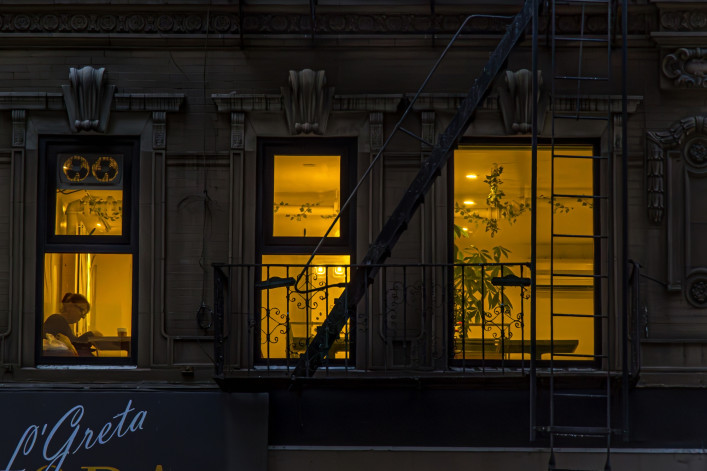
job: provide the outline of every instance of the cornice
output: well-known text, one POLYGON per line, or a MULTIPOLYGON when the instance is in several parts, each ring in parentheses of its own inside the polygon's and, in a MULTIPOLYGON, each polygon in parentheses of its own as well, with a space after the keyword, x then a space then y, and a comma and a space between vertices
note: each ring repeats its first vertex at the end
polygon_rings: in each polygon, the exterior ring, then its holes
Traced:
MULTIPOLYGON (((331 37, 389 36, 426 37, 430 35, 446 35, 454 33, 467 16, 467 12, 449 12, 433 14, 374 10, 367 12, 340 7, 316 14, 314 30, 310 12, 305 10, 297 12, 256 11, 251 8, 239 15, 238 8, 216 5, 206 10, 203 5, 161 5, 159 10, 149 5, 131 5, 127 13, 125 6, 116 4, 79 6, 69 4, 53 5, 6 6, 0 13, 0 35, 17 39, 50 39, 54 42, 62 38, 94 38, 109 35, 111 40, 143 38, 148 39, 182 38, 187 39, 206 34, 223 39, 241 40, 284 36, 331 37)), ((632 34, 647 34, 657 29, 651 9, 638 8, 630 12, 629 23, 632 34)), ((506 22, 500 19, 476 18, 471 20, 467 33, 477 35, 500 35, 504 33, 506 22)), ((556 25, 558 33, 578 32, 581 27, 577 9, 560 10, 556 25)), ((593 14, 590 10, 585 25, 586 32, 599 34, 606 30, 606 17, 600 10, 593 14)), ((487 6, 486 13, 513 14, 505 7, 487 6)), ((541 34, 548 26, 545 20, 540 26, 541 34)))
MULTIPOLYGON (((184 94, 156 93, 115 93, 113 103, 114 111, 140 111, 163 112, 175 112, 179 111, 184 100, 184 94)), ((48 111, 65 109, 64 95, 60 93, 32 92, 0 92, 0 110, 27 110, 48 111)))
MULTIPOLYGON (((410 95, 402 94, 363 94, 359 95, 334 95, 331 112, 396 112, 402 102, 408 99, 410 95)), ((240 95, 235 92, 225 94, 213 94, 211 97, 219 112, 280 112, 284 111, 282 96, 274 94, 244 94, 240 95)), ((412 108, 417 111, 454 112, 458 109, 466 95, 462 94, 422 94, 412 108)), ((622 112, 622 101, 620 95, 599 95, 581 97, 579 102, 580 112, 586 113, 606 114, 607 110, 616 113, 622 112)), ((576 111, 577 100, 575 96, 569 96, 565 99, 559 97, 557 111, 576 111)), ((491 95, 482 103, 481 110, 489 111, 500 110, 497 95, 491 95)), ((638 106, 644 99, 640 96, 629 96, 628 101, 628 113, 635 113, 638 106)))

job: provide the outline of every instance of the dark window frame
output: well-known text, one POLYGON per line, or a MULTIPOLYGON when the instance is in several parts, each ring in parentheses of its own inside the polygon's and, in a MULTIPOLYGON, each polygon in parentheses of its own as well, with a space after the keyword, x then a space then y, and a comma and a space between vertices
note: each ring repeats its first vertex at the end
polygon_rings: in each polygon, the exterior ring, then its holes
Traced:
POLYGON ((45 135, 39 137, 37 209, 37 237, 35 331, 35 364, 85 365, 137 365, 138 313, 138 227, 140 138, 133 136, 57 136, 45 135), (60 357, 44 356, 42 349, 42 335, 44 291, 44 258, 47 253, 73 253, 128 254, 132 256, 132 282, 130 355, 126 358, 110 357, 60 357), (96 153, 123 154, 123 227, 121 236, 101 235, 73 236, 55 234, 56 184, 57 154, 74 152, 87 154, 96 153))
MULTIPOLYGON (((258 244, 258 253, 274 254, 309 253, 319 242, 322 237, 273 237, 273 211, 265 208, 273 208, 274 164, 274 155, 340 155, 340 193, 342 206, 355 184, 357 147, 356 138, 265 138, 258 141, 258 192, 256 214, 263 217, 256 217, 257 225, 256 232, 258 244)), ((320 253, 327 254, 339 253, 343 250, 353 250, 353 240, 355 236, 355 199, 348 207, 340 219, 340 237, 334 238, 328 237, 321 246, 320 253)))
MULTIPOLYGON (((357 137, 342 137, 328 138, 309 137, 305 138, 258 138, 257 155, 256 250, 256 263, 261 264, 263 255, 310 255, 320 241, 322 237, 272 237, 273 223, 274 155, 337 155, 341 156, 340 167, 340 190, 342 206, 355 186, 357 173, 358 141, 357 137)), ((354 196, 340 219, 340 238, 326 238, 318 250, 317 255, 350 255, 351 264, 355 263, 356 233, 356 199, 354 196)), ((271 364, 286 364, 288 360, 279 358, 268 359, 260 352, 261 328, 256 328, 253 353, 256 364, 267 362, 271 364)), ((349 358, 355 358, 355 315, 351 319, 349 339, 349 358)), ((255 301, 257 306, 261 306, 261 291, 255 291, 255 301)), ((262 274, 258 268, 254 276, 259 280, 262 274)), ((347 360, 330 360, 332 364, 343 363, 347 360)), ((295 277, 300 273, 298 268, 295 277)))
MULTIPOLYGON (((456 367, 460 365, 494 367, 501 366, 512 367, 521 366, 524 361, 527 366, 529 360, 459 359, 454 358, 454 304, 449 302, 447 317, 449 327, 447 337, 448 347, 448 360, 450 365, 456 367)), ((454 157, 452 154, 447 167, 447 180, 452 183, 447 185, 447 259, 451 265, 454 261, 454 157)), ((457 145, 484 146, 526 146, 531 149, 532 142, 528 139, 463 139, 457 145)), ((581 145, 592 146, 595 156, 601 149, 601 144, 599 138, 562 138, 553 140, 556 146, 573 145, 581 145)), ((598 359, 585 361, 577 360, 554 360, 555 364, 560 364, 564 367, 586 367, 599 368, 602 360, 598 359)), ((602 324, 600 318, 595 318, 594 323, 594 354, 601 355, 603 351, 602 338, 602 324)), ((594 313, 598 314, 601 310, 603 293, 601 281, 595 278, 594 283, 594 313)), ((598 274, 601 270, 601 257, 602 253, 601 240, 597 238, 594 242, 594 273, 598 274)), ((598 193, 601 183, 601 164, 596 158, 593 162, 593 179, 594 193, 598 193)), ((593 211, 593 233, 598 234, 602 232, 601 221, 601 210, 596 204, 593 211)), ((538 139, 538 146, 550 147, 553 141, 549 139, 538 139)), ((537 367, 548 367, 551 363, 550 359, 537 360, 537 367)), ((451 285, 448 293, 449 299, 453 299, 453 288, 451 285)), ((450 267, 450 280, 454 276, 450 267)))

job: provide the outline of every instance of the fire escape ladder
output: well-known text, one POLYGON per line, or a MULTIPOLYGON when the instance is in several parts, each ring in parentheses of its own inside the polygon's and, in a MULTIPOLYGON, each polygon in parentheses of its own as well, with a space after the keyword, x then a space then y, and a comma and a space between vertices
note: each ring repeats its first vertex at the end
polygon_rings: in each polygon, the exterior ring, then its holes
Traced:
MULTIPOLYGON (((466 129, 475 111, 489 90, 495 78, 503 68, 510 53, 523 35, 533 16, 533 11, 539 4, 538 0, 526 0, 522 9, 510 22, 504 35, 495 49, 448 126, 441 135, 396 208, 369 249, 359 267, 352 269, 349 282, 300 358, 293 372, 294 377, 311 376, 327 357, 329 348, 339 336, 346 322, 355 311, 357 305, 366 293, 368 287, 373 281, 380 266, 388 257, 433 183, 447 161, 459 138, 466 129)), ((460 28, 443 53, 441 59, 464 27, 470 16, 460 28)), ((403 119, 411 109, 420 92, 416 95, 403 115, 403 119)), ((401 132, 409 134, 398 124, 392 133, 401 132)), ((431 79, 429 74, 420 90, 431 79)), ((391 140, 392 134, 386 141, 384 147, 391 140)))
POLYGON ((612 138, 605 137, 594 153, 583 157, 566 155, 560 149, 559 137, 569 122, 582 126, 604 121, 608 137, 612 135, 612 110, 608 107, 604 115, 583 108, 583 96, 602 93, 612 81, 613 19, 616 0, 551 0, 551 29, 549 36, 552 58, 552 120, 551 141, 552 153, 550 239, 550 337, 552 346, 557 340, 556 335, 563 322, 593 322, 595 345, 593 351, 582 350, 573 354, 557 352, 551 347, 549 366, 549 424, 536 429, 549 436, 550 454, 548 469, 557 471, 575 469, 561 462, 570 460, 557 448, 574 447, 592 447, 606 450, 603 462, 592 469, 611 469, 610 459, 613 435, 619 432, 613 427, 612 408, 616 394, 612 385, 612 377, 616 377, 615 344, 615 302, 616 290, 613 231, 614 209, 614 159, 612 138), (558 263, 558 258, 568 245, 583 239, 593 246, 594 268, 591 273, 567 269, 567 265, 558 263), (565 227, 559 222, 562 212, 555 209, 569 202, 578 202, 593 209, 594 221, 590 232, 565 227), (593 190, 582 192, 567 190, 573 182, 563 181, 558 170, 575 164, 578 158, 591 162, 594 177, 593 190), (595 302, 590 312, 576 312, 582 309, 575 306, 561 308, 558 300, 566 286, 579 284, 593 286, 595 302), (580 32, 566 35, 558 31, 559 12, 577 14, 580 32), (605 17, 605 26, 598 33, 595 20, 605 17), (569 377, 566 367, 571 360, 577 368, 569 377), (592 32, 588 26, 590 15, 593 23, 592 32))

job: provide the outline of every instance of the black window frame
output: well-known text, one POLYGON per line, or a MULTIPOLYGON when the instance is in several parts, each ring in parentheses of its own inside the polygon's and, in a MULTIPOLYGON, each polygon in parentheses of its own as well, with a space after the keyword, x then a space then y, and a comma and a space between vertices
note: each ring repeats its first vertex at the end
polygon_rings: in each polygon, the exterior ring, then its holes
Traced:
MULTIPOLYGON (((321 236, 311 237, 273 237, 274 171, 274 155, 340 155, 340 202, 342 206, 355 186, 357 173, 358 141, 357 137, 303 137, 301 138, 258 138, 257 149, 257 170, 256 235, 256 263, 261 267, 263 255, 310 255, 321 240, 321 236)), ((340 218, 340 236, 335 238, 327 237, 319 248, 317 255, 350 255, 351 264, 355 263, 356 217, 356 200, 354 196, 340 218)), ((260 349, 260 328, 255 330, 255 339, 253 353, 256 364, 266 362, 270 364, 287 364, 288 358, 268 358, 262 355, 260 349)), ((349 357, 355 357, 355 315, 350 320, 349 357)), ((261 306, 262 291, 256 289, 255 300, 257 306, 261 306)), ((343 364, 346 360, 332 360, 331 364, 343 364)), ((263 275, 258 268, 254 276, 258 279, 263 275)), ((299 275, 299 268, 294 276, 299 275)))
MULTIPOLYGON (((357 145, 357 138, 264 138, 258 142, 258 171, 257 224, 256 231, 259 254, 283 254, 292 253, 305 254, 312 251, 321 240, 321 236, 309 237, 273 237, 273 217, 274 155, 339 155, 341 159, 340 164, 340 182, 341 206, 355 185, 357 145)), ((353 199, 340 218, 340 237, 326 237, 320 249, 321 254, 334 254, 346 250, 353 251, 355 235, 355 201, 353 199)))
MULTIPOLYGON (((447 317, 449 326, 447 340, 449 346, 448 353, 448 361, 453 367, 464 366, 475 367, 473 366, 496 367, 500 366, 515 367, 520 366, 530 361, 521 359, 459 359, 454 359, 454 306, 452 301, 448 307, 447 317)), ((450 264, 454 263, 454 155, 451 155, 447 168, 447 180, 452 183, 447 186, 447 258, 450 264)), ((597 316, 594 320, 594 353, 598 357, 592 360, 555 359, 551 361, 566 367, 585 367, 598 368, 602 365, 599 356, 603 353, 602 336, 602 320, 597 316)), ((531 149, 532 142, 528 139, 462 139, 455 148, 466 145, 473 146, 526 146, 531 149)), ((592 146, 595 156, 601 149, 600 139, 594 138, 561 138, 552 140, 548 139, 538 139, 538 146, 549 147, 553 145, 558 146, 585 145, 592 146)), ((595 278, 593 282, 594 286, 594 314, 600 314, 604 292, 600 278, 595 278)), ((602 248, 600 238, 594 238, 594 255, 593 259, 595 276, 601 272, 602 248)), ((598 192, 602 184, 601 179, 601 163, 598 159, 594 159, 592 165, 594 194, 598 192)), ((593 209, 593 234, 600 234, 602 230, 601 223, 601 210, 596 204, 593 209)), ((537 360, 537 367, 549 367, 551 363, 550 359, 537 360)), ((449 286, 448 298, 453 300, 453 286, 449 286)), ((450 279, 453 279, 453 267, 450 267, 450 279)))
POLYGON ((64 365, 137 365, 138 313, 138 247, 139 229, 138 225, 140 136, 62 136, 44 135, 39 137, 37 209, 37 236, 35 332, 35 363, 43 365, 59 364, 64 365), (47 253, 128 254, 132 256, 132 283, 130 352, 128 357, 56 357, 43 355, 42 336, 44 289, 44 260, 47 253), (123 212, 122 219, 123 225, 121 235, 55 235, 57 155, 68 153, 92 154, 122 154, 123 158, 123 212))

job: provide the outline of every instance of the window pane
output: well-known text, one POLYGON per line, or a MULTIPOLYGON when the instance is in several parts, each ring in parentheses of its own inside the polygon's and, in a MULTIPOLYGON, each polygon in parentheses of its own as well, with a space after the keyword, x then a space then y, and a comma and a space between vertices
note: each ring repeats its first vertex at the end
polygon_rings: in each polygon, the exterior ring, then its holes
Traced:
POLYGON ((57 173, 55 235, 122 235, 123 217, 122 164, 122 155, 78 154, 59 154, 57 161, 57 173))
MULTIPOLYGON (((261 290, 261 341, 260 350, 262 358, 297 359, 304 351, 333 306, 335 301, 343 291, 343 286, 334 286, 348 281, 349 274, 350 255, 320 255, 315 257, 305 276, 300 281, 298 287, 302 292, 295 291, 293 286, 261 290), (322 290, 310 291, 315 288, 322 290)), ((308 255, 263 255, 263 268, 262 279, 298 277, 309 257, 308 255)), ((332 358, 342 359, 348 356, 348 326, 341 332, 341 338, 335 342, 331 349, 332 358)))
POLYGON ((44 356, 69 356, 128 357, 132 332, 132 254, 52 253, 46 253, 44 259, 43 352, 44 356))
MULTIPOLYGON (((273 237, 322 237, 339 211, 341 194, 340 156, 308 156, 274 155, 273 214, 273 237)), ((338 220, 328 237, 340 237, 340 225, 338 220)))
MULTIPOLYGON (((531 185, 531 148, 523 146, 463 146, 455 152, 454 171, 454 192, 455 258, 457 263, 479 263, 498 262, 521 263, 530 261, 531 185)), ((520 313, 529 317, 529 305, 524 305, 529 294, 516 287, 500 288, 490 283, 491 277, 499 274, 500 267, 489 266, 484 269, 485 284, 480 279, 481 269, 465 271, 466 304, 457 303, 455 315, 456 356, 461 357, 461 342, 464 338, 464 358, 481 357, 481 349, 486 348, 484 358, 492 358, 494 354, 479 342, 482 337, 493 343, 502 337, 511 351, 505 358, 520 358, 521 346, 529 359, 530 344, 529 325, 520 313), (502 297, 507 312, 499 316, 498 306, 502 297), (482 306, 486 331, 482 332, 482 306), (479 303, 483 291, 483 304, 479 303)), ((551 211, 554 211, 555 233, 574 234, 594 234, 594 211, 592 199, 558 198, 551 207, 551 148, 538 147, 537 251, 537 337, 539 350, 549 352, 550 328, 550 309, 551 211)), ((594 275, 594 241, 589 238, 562 238, 554 240, 554 273, 594 275)), ((553 299, 555 313, 594 314, 594 286, 592 278, 556 277, 553 299)), ((593 165, 591 159, 566 159, 555 166, 555 194, 593 195, 593 165)), ((565 317, 554 321, 554 339, 575 353, 594 353, 594 323, 592 319, 565 317)), ((556 153, 567 155, 592 155, 592 146, 556 147, 556 153)), ((520 276, 519 267, 510 265, 503 274, 513 273, 520 276)), ((527 267, 523 276, 530 277, 527 267)))

